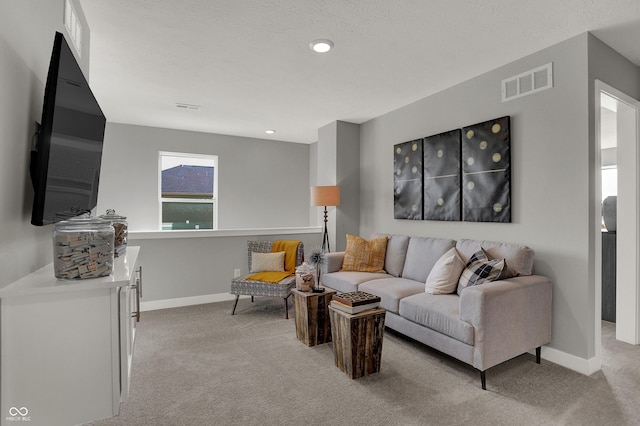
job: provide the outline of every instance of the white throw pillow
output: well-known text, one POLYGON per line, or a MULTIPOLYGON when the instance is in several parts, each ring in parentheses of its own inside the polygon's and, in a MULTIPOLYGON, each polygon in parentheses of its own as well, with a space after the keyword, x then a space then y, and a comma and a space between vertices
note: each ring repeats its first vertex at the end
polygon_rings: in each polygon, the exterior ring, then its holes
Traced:
POLYGON ((280 252, 274 252, 268 253, 252 252, 252 263, 251 273, 264 272, 284 272, 285 251, 280 252))
POLYGON ((449 294, 455 292, 457 287, 460 276, 465 266, 465 264, 460 257, 455 247, 453 247, 440 257, 433 267, 428 276, 425 285, 425 292, 430 293, 435 295, 440 294, 449 294))

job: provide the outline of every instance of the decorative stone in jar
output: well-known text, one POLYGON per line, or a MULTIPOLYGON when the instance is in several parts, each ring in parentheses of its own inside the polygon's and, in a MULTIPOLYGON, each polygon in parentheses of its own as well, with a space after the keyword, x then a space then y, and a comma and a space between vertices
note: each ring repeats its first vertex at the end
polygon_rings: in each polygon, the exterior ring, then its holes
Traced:
POLYGON ((128 234, 128 225, 127 218, 124 216, 118 215, 114 209, 107 209, 105 214, 99 217, 109 221, 114 228, 115 235, 114 236, 114 257, 118 257, 125 254, 126 250, 128 234))
POLYGON ((57 279, 85 279, 106 276, 113 274, 114 252, 114 228, 109 221, 97 218, 85 218, 81 219, 73 219, 56 223, 53 234, 54 272, 57 279))
POLYGON ((304 263, 296 268, 296 289, 300 291, 307 292, 311 291, 315 288, 317 280, 317 273, 315 268, 310 265, 306 262, 302 262, 304 263))

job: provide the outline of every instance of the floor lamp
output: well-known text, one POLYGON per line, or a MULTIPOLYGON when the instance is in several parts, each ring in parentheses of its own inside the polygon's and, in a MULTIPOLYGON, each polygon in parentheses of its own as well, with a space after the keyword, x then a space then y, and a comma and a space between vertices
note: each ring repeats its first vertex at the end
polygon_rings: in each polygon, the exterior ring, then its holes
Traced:
POLYGON ((313 186, 311 189, 311 206, 324 206, 324 231, 322 247, 322 252, 330 252, 329 237, 327 227, 328 216, 327 209, 328 206, 340 206, 340 188, 337 186, 313 186))

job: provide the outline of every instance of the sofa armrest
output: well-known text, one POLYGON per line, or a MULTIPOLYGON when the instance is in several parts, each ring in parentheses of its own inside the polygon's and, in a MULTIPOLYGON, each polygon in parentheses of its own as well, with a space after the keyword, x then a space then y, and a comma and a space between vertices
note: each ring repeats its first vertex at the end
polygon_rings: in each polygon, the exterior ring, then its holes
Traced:
POLYGON ((475 334, 473 366, 482 371, 507 360, 550 342, 551 338, 552 294, 552 282, 548 277, 537 275, 516 277, 467 288, 462 291, 460 299, 460 319, 473 325, 475 334))
POLYGON ((321 272, 326 273, 336 272, 340 270, 342 266, 345 253, 343 250, 342 252, 324 253, 327 259, 327 263, 322 267, 321 272))

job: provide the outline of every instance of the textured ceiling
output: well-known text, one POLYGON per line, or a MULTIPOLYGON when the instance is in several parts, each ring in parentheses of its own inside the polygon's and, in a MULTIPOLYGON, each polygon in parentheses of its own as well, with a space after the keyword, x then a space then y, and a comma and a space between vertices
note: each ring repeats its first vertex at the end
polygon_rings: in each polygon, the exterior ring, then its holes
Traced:
POLYGON ((307 143, 317 141, 317 128, 338 119, 358 124, 588 30, 640 66, 640 0, 487 0, 483 1, 427 0, 80 0, 91 31, 91 86, 109 121, 307 143), (329 38, 336 47, 325 55, 310 51, 309 42, 318 38, 329 38), (201 111, 178 109, 176 103, 202 105, 201 111), (276 129, 275 135, 265 135, 265 129, 276 129))

